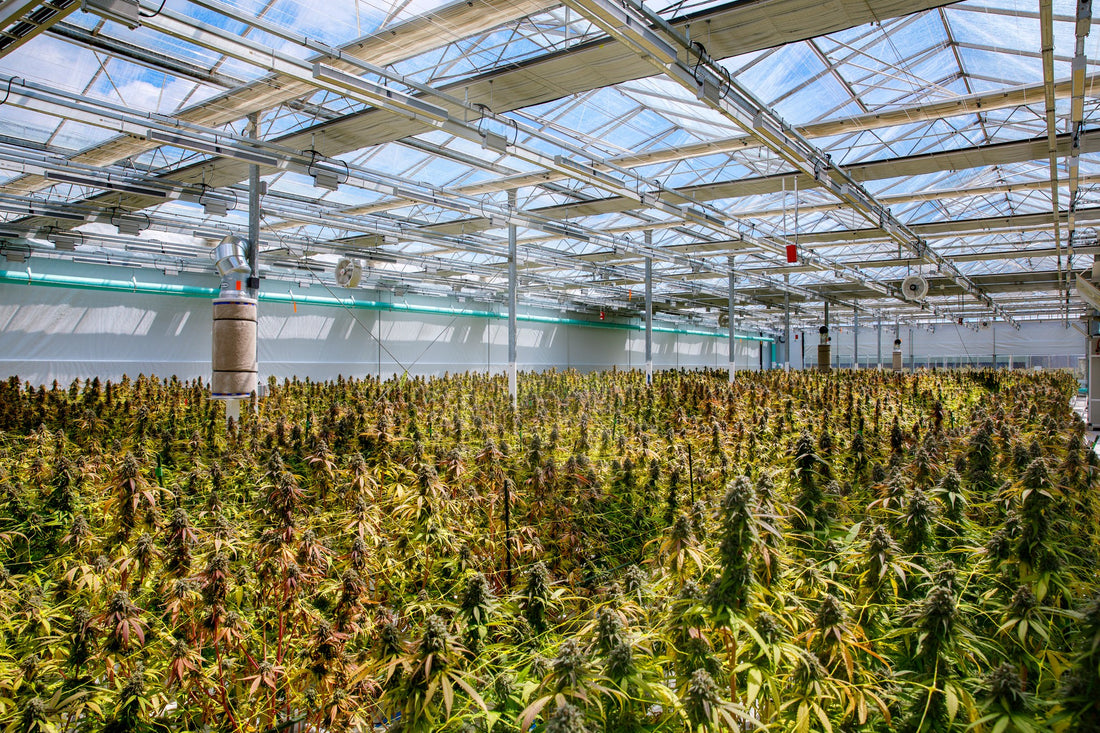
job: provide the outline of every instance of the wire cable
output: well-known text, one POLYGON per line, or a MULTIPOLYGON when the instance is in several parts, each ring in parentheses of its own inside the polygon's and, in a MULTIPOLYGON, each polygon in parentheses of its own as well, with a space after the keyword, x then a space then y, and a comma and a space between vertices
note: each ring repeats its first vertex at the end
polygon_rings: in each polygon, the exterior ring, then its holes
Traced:
MULTIPOLYGON (((401 369, 401 377, 397 380, 392 380, 389 386, 380 393, 376 402, 380 403, 386 398, 395 385, 408 376, 410 370, 418 364, 432 347, 437 343, 444 333, 454 325, 461 314, 457 314, 443 327, 432 341, 428 343, 416 358, 407 365, 400 361, 386 346, 381 339, 372 332, 358 317, 346 302, 334 292, 327 282, 318 275, 302 255, 295 258, 298 263, 305 266, 311 277, 319 283, 340 305, 348 314, 356 324, 374 340, 382 351, 401 369)), ((282 241, 281 236, 275 231, 276 236, 282 241)))

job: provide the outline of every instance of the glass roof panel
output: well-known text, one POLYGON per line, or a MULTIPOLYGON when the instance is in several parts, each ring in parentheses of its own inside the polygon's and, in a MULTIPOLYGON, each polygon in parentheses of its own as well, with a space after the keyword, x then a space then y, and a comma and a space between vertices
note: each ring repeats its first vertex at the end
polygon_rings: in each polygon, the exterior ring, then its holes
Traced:
POLYGON ((69 120, 62 123, 55 132, 50 141, 51 145, 73 150, 81 150, 117 137, 116 133, 103 128, 69 120))
POLYGON ((808 44, 801 43, 786 45, 776 50, 767 64, 757 64, 738 74, 737 80, 749 88, 767 105, 774 105, 777 99, 789 90, 797 88, 805 84, 824 70, 825 66, 820 58, 814 54, 808 44))
MULTIPOLYGON (((981 4, 971 2, 960 8, 948 7, 945 11, 954 40, 960 43, 979 46, 998 47, 1010 47, 1033 52, 1040 49, 1031 47, 1040 34, 1038 14, 975 12, 981 4)), ((1037 3, 1027 3, 1027 9, 1034 12, 1037 8, 1037 3)), ((1023 3, 1008 3, 1016 5, 1023 9, 1023 3)))
POLYGON ((682 87, 670 80, 655 77, 633 81, 619 86, 623 93, 635 99, 666 119, 670 123, 682 128, 697 140, 722 139, 739 133, 741 129, 714 111, 702 105, 682 87))
MULTIPOLYGON (((991 82, 1007 86, 1019 85, 1027 81, 1042 77, 1042 63, 1040 58, 1024 56, 997 50, 987 50, 973 47, 964 44, 959 47, 958 51, 965 67, 974 71, 971 75, 991 82)), ((1069 64, 1055 61, 1055 76, 1061 78, 1069 75, 1069 64)))
POLYGON ((58 119, 52 116, 16 107, 13 105, 7 104, 0 107, 0 129, 3 129, 5 135, 30 142, 44 144, 50 141, 51 137, 59 125, 58 119))
POLYGON ((0 58, 0 73, 43 83, 80 94, 99 71, 99 62, 94 53, 63 40, 49 36, 34 39, 36 44, 24 46, 0 58))
MULTIPOLYGON (((142 25, 132 30, 111 21, 105 21, 96 33, 152 51, 161 53, 169 57, 183 60, 205 69, 211 69, 218 65, 221 55, 192 44, 158 32, 142 25)), ((243 65, 240 70, 225 70, 229 75, 244 80, 259 78, 263 74, 254 67, 243 65)), ((243 30, 242 24, 236 24, 239 28, 243 30)))
POLYGON ((115 104, 120 104, 127 109, 160 113, 170 113, 178 109, 183 100, 189 97, 195 88, 194 82, 177 78, 141 66, 112 59, 104 64, 103 71, 83 93, 88 96, 115 104))
MULTIPOLYGON (((903 123, 886 126, 869 115, 1024 84, 1042 84, 1037 8, 1032 0, 967 0, 935 10, 864 24, 824 37, 737 56, 723 64, 788 122, 831 134, 811 141, 840 164, 854 165, 927 155, 927 174, 878 180, 884 165, 854 169, 873 178, 864 185, 904 221, 918 223, 1048 212, 1052 205, 1046 159, 990 165, 975 151, 972 169, 937 169, 936 154, 1040 137, 1047 131, 1040 98, 1032 105, 924 120, 919 112, 903 123), (823 120, 845 121, 826 129, 810 125, 823 120)), ((504 124, 484 125, 546 155, 647 161, 636 172, 669 187, 696 187, 701 200, 722 211, 747 212, 758 234, 794 228, 782 210, 794 195, 769 189, 778 182, 761 179, 791 170, 790 163, 757 142, 740 148, 745 132, 676 83, 659 76, 632 80, 604 89, 586 89, 583 74, 553 82, 563 87, 552 101, 507 113, 540 133, 515 137, 504 124), (649 152, 692 149, 683 159, 649 152), (717 199, 740 189, 752 195, 717 199)), ((467 214, 443 203, 430 205, 347 185, 328 193, 296 169, 271 177, 264 236, 302 243, 305 237, 328 238, 481 217, 475 200, 497 207, 507 204, 506 176, 538 173, 544 169, 440 129, 395 143, 343 122, 366 107, 339 95, 315 90, 296 101, 276 93, 277 80, 269 90, 257 85, 255 99, 264 99, 263 134, 268 138, 316 128, 316 148, 358 167, 363 178, 392 182, 404 178, 472 204, 467 214)), ((20 62, 20 52, 0 62, 0 69, 134 110, 164 114, 204 101, 232 112, 208 117, 241 133, 252 92, 223 90, 76 47, 46 35, 33 43, 33 62, 20 62)), ((489 72, 506 99, 512 75, 538 69, 523 62, 585 43, 599 34, 576 12, 557 7, 535 16, 460 38, 441 24, 435 48, 422 45, 393 68, 435 84, 461 82, 489 72)), ((311 0, 250 0, 234 5, 233 18, 181 0, 168 0, 167 8, 306 60, 312 51, 251 27, 240 19, 255 15, 286 30, 337 46, 441 6, 437 0, 332 0, 321 13, 311 0)), ((579 225, 640 240, 642 227, 653 226, 660 246, 686 245, 677 252, 695 258, 693 242, 722 239, 723 234, 654 208, 638 212, 616 202, 595 210, 611 212, 579 217, 577 203, 611 196, 582 175, 570 180, 553 170, 544 176, 520 178, 519 202, 526 209, 561 205, 579 225)), ((850 261, 897 257, 897 245, 859 213, 838 207, 838 199, 820 188, 799 191, 802 232, 838 232, 820 251, 850 261)), ((619 263, 604 241, 564 237, 529 222, 520 227, 534 271, 560 274, 559 255, 583 253, 603 258, 600 265, 564 266, 582 276, 591 297, 624 295, 607 282, 638 277, 637 255, 619 263)), ((438 252, 462 280, 486 276, 489 285, 502 283, 499 269, 470 270, 480 263, 500 264, 505 229, 498 221, 487 236, 480 221, 460 240, 433 236, 383 245, 388 252, 438 252)), ((69 22, 225 76, 248 81, 265 76, 261 70, 143 28, 132 32, 83 12, 69 22)), ((87 148, 117 133, 4 107, 0 111, 6 134, 58 148, 87 148)), ((194 180, 197 171, 175 170, 200 163, 216 175, 218 158, 167 149, 151 153, 122 141, 112 144, 143 166, 194 180)), ((702 288, 721 300, 722 276, 696 273, 679 256, 658 266, 663 276, 690 276, 662 288, 694 299, 702 288)), ((1058 0, 1056 7, 1056 76, 1066 79, 1073 50, 1073 0, 1058 0)), ((973 246, 1013 246, 1002 233, 928 237, 945 252, 963 253, 973 246)), ((1084 154, 1078 206, 1098 205, 1100 154, 1084 154)), ((654 7, 670 16, 690 12, 736 13, 740 4, 668 0, 654 7)), ((150 210, 167 220, 220 222, 193 203, 169 202, 150 210)), ((798 283, 844 284, 828 271, 796 274, 798 283)), ((757 251, 743 259, 759 268, 776 268, 776 254, 757 251)), ((102 189, 54 186, 58 197, 103 193, 102 189)), ((424 274, 424 261, 401 261, 389 270, 424 274)), ((1093 33, 1085 47, 1097 72, 1100 33, 1093 33)), ((1020 263, 983 261, 980 271, 1013 271, 1020 263)), ((1069 99, 1058 100, 1059 132, 1068 129, 1069 99)), ((1100 103, 1086 99, 1086 121, 1095 119, 1100 103)), ((237 209, 224 220, 242 226, 244 213, 237 209)), ((239 181, 218 181, 217 186, 244 192, 239 181)), ((1059 203, 1065 208, 1071 194, 1063 181, 1059 203)))
POLYGON ((823 68, 821 75, 812 79, 812 83, 808 83, 783 96, 772 108, 790 123, 798 125, 814 121, 836 110, 847 110, 849 114, 856 114, 865 111, 859 102, 855 101, 852 94, 845 85, 844 81, 823 68))

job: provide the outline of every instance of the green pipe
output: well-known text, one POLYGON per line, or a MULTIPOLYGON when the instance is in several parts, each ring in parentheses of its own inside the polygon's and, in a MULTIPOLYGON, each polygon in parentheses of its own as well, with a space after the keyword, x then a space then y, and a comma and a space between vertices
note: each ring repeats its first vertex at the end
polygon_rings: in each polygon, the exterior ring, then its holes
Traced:
POLYGON ((191 297, 212 298, 220 292, 214 288, 204 288, 195 286, 118 280, 78 277, 54 274, 44 274, 32 273, 28 271, 0 271, 0 283, 5 283, 79 289, 100 290, 191 297))
MULTIPOLYGON (((221 291, 217 288, 151 282, 116 280, 52 274, 33 273, 29 271, 0 271, 0 283, 92 290, 203 298, 215 298, 221 291)), ((258 298, 264 302, 311 305, 325 307, 343 307, 369 310, 493 319, 505 319, 508 314, 489 311, 368 300, 344 299, 329 296, 293 295, 288 293, 260 292, 258 298)), ((631 323, 603 322, 530 314, 517 314, 517 321, 625 330, 644 331, 644 325, 631 323)), ((654 332, 728 339, 727 334, 700 330, 653 326, 654 332)), ((746 335, 737 335, 738 340, 774 342, 773 337, 746 335)))

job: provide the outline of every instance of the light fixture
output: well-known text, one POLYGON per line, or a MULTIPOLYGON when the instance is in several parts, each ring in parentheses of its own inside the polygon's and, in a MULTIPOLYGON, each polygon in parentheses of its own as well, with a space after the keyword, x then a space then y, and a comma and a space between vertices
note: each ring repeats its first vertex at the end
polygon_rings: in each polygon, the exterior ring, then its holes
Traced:
POLYGON ((61 220, 84 222, 85 218, 83 215, 43 208, 28 204, 24 205, 20 204, 16 204, 0 203, 0 211, 22 215, 35 216, 41 216, 61 220))
POLYGON ((142 213, 140 218, 128 215, 116 208, 112 210, 110 223, 117 228, 119 234, 134 236, 149 228, 151 222, 147 214, 142 213))
POLYGON ((597 24, 610 34, 628 40, 633 45, 666 66, 671 66, 677 62, 676 50, 648 27, 648 19, 629 12, 626 8, 607 0, 594 0, 585 4, 585 10, 594 14, 597 24))
MULTIPOLYGON (((1075 120, 1079 120, 1083 119, 1084 113, 1084 94, 1085 78, 1087 65, 1085 56, 1078 54, 1071 60, 1071 85, 1073 93, 1071 103, 1071 119, 1075 120)), ((1087 35, 1088 30, 1084 31, 1087 35)))
POLYGON ((108 190, 132 193, 158 198, 167 198, 167 192, 161 190, 139 185, 106 179, 99 179, 53 171, 46 171, 44 177, 48 180, 69 183, 108 190))
POLYGON ((208 216, 225 216, 228 212, 228 202, 220 199, 207 199, 203 203, 204 214, 208 216))
POLYGON ((500 153, 507 153, 508 140, 505 136, 491 131, 486 130, 481 132, 482 140, 482 146, 487 149, 493 150, 500 153))
POLYGON ((425 115, 434 120, 446 122, 451 118, 446 109, 428 103, 416 97, 395 90, 383 85, 376 84, 320 63, 314 63, 312 71, 313 78, 328 85, 333 85, 363 96, 370 100, 375 106, 390 107, 397 107, 414 114, 425 115))
POLYGON ((24 263, 29 255, 29 251, 25 249, 12 247, 12 245, 5 243, 5 245, 0 249, 3 253, 7 262, 12 263, 24 263))
POLYGON ((559 234, 563 236, 581 241, 590 241, 590 237, 572 227, 551 222, 543 222, 538 224, 539 228, 546 233, 559 234))
POLYGON ((339 184, 339 180, 336 173, 322 170, 317 170, 312 175, 314 186, 325 190, 334 191, 338 190, 339 184))
POLYGON ((146 138, 152 141, 168 144, 181 148, 214 155, 232 158, 259 165, 275 166, 280 162, 276 157, 248 151, 232 146, 210 143, 156 130, 151 128, 146 134, 146 138))
POLYGON ((235 209, 237 201, 236 193, 231 191, 234 197, 232 201, 224 196, 216 196, 211 194, 211 190, 204 185, 203 189, 198 198, 198 203, 203 206, 205 216, 225 216, 232 208, 235 209))
POLYGON ((84 0, 84 11, 91 11, 105 18, 122 24, 134 31, 141 23, 140 4, 135 0, 84 0))
POLYGON ((55 230, 46 234, 46 239, 54 244, 55 250, 66 251, 75 251, 76 244, 83 244, 83 233, 76 231, 55 230))
POLYGON ((311 176, 315 187, 330 191, 336 191, 341 183, 346 182, 349 177, 349 170, 346 162, 335 159, 331 160, 343 166, 345 171, 341 172, 332 168, 319 165, 319 162, 330 160, 323 157, 318 151, 311 149, 306 151, 311 157, 307 170, 307 175, 311 176))

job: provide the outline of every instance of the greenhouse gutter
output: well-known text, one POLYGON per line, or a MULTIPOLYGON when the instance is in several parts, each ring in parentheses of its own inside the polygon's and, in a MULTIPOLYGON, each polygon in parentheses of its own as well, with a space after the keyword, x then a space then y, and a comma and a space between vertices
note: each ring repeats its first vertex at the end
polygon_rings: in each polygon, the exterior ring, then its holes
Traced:
MULTIPOLYGON (((34 273, 29 268, 25 271, 0 271, 0 283, 66 288, 71 289, 134 293, 197 298, 214 298, 221 292, 216 288, 132 280, 120 280, 34 273)), ((348 299, 324 296, 293 295, 288 293, 260 292, 257 299, 264 302, 350 308, 368 310, 493 319, 507 319, 507 313, 380 301, 348 299)), ((579 319, 518 313, 516 317, 518 321, 559 325, 641 331, 646 330, 643 324, 591 321, 579 319)), ((653 332, 726 339, 729 334, 695 329, 654 326, 653 332)), ((774 343, 774 337, 737 334, 736 339, 774 343)))

